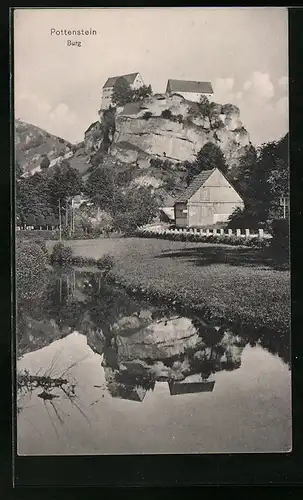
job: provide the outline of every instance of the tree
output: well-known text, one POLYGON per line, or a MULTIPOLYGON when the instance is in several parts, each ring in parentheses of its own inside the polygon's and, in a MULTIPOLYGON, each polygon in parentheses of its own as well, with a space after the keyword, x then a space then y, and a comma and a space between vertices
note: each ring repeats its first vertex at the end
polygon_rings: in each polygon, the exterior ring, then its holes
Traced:
POLYGON ((127 103, 132 101, 133 93, 129 83, 127 81, 124 77, 119 77, 116 81, 113 88, 112 99, 113 104, 117 104, 119 106, 123 106, 127 103))
POLYGON ((23 223, 30 214, 35 217, 42 216, 53 215, 53 210, 51 200, 51 195, 49 183, 49 178, 38 172, 27 178, 21 178, 16 187, 17 189, 16 195, 17 199, 17 214, 20 218, 23 223))
POLYGON ((116 174, 114 170, 105 165, 101 164, 101 165, 93 170, 86 182, 85 191, 94 204, 95 204, 100 208, 106 210, 112 205, 113 200, 115 196, 116 184, 116 174))
POLYGON ((145 84, 137 89, 135 89, 133 90, 132 101, 140 101, 146 98, 151 95, 152 95, 152 89, 151 85, 146 86, 145 84))
POLYGON ((161 203, 159 199, 152 191, 151 186, 131 186, 126 189, 119 192, 116 198, 116 203, 112 208, 112 212, 114 219, 115 227, 120 230, 125 231, 129 231, 134 229, 138 226, 146 224, 151 222, 157 214, 159 208, 161 203))
POLYGON ((218 168, 221 172, 226 173, 228 167, 224 155, 219 147, 215 144, 208 142, 202 148, 198 153, 195 161, 191 163, 189 162, 184 163, 187 169, 186 181, 188 186, 194 178, 203 171, 218 168))
POLYGON ((43 155, 40 165, 41 170, 44 170, 48 168, 50 164, 50 161, 47 155, 45 155, 47 154, 43 155))
POLYGON ((50 179, 49 184, 50 193, 53 206, 54 210, 57 210, 58 202, 60 199, 62 204, 72 197, 82 192, 83 190, 83 183, 80 174, 76 169, 71 167, 70 163, 66 160, 63 160, 62 164, 56 167, 53 175, 50 179))
MULTIPOLYGON (((288 135, 277 141, 269 142, 261 145, 257 150, 252 146, 247 150, 246 154, 240 161, 238 168, 231 171, 236 186, 244 197, 246 208, 242 216, 249 220, 253 217, 258 223, 263 222, 264 223, 281 216, 281 208, 279 204, 280 197, 288 195, 289 190, 288 143, 288 135)), ((235 214, 235 220, 239 220, 239 214, 235 214)))
POLYGON ((204 96, 202 95, 199 102, 199 110, 203 117, 209 117, 210 113, 210 102, 207 96, 204 96))

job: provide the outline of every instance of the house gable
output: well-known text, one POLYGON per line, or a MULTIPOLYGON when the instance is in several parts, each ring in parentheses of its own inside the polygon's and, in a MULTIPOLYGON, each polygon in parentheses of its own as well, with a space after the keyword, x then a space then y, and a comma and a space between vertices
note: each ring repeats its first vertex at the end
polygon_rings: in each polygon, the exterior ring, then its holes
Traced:
POLYGON ((225 203, 243 203, 243 200, 232 185, 219 169, 215 168, 205 180, 192 195, 188 199, 189 204, 193 203, 202 202, 225 203))
POLYGON ((176 202, 181 203, 187 203, 188 200, 192 198, 200 187, 203 186, 206 181, 212 173, 213 173, 214 169, 211 170, 203 171, 197 176, 194 179, 190 184, 177 199, 176 202))

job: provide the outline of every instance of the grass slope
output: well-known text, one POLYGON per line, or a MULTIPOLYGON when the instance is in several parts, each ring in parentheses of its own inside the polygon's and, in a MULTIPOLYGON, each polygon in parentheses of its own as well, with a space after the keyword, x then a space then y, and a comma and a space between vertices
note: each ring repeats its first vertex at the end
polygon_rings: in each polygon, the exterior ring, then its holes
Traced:
MULTIPOLYGON (((290 316, 290 272, 273 270, 262 256, 259 250, 222 245, 133 238, 109 239, 65 242, 72 247, 76 256, 98 259, 102 254, 109 253, 115 258, 115 265, 112 272, 121 284, 127 287, 140 288, 156 297, 162 297, 204 311, 209 319, 215 322, 227 320, 240 325, 258 329, 262 327, 275 330, 282 334, 289 334, 290 316)), ((55 242, 47 242, 50 251, 55 242)))

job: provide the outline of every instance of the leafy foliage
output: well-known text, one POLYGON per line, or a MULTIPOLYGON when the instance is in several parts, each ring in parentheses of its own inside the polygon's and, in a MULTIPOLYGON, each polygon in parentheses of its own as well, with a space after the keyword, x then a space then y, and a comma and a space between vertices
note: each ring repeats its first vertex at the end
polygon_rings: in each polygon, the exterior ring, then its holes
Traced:
POLYGON ((59 200, 61 200, 62 204, 75 195, 80 194, 83 190, 83 183, 81 177, 79 173, 76 169, 72 168, 70 164, 67 160, 63 160, 61 166, 57 166, 54 170, 54 174, 50 179, 49 185, 49 189, 51 193, 51 199, 54 209, 57 209, 59 200))
POLYGON ((112 97, 112 103, 119 106, 123 106, 128 103, 133 102, 140 101, 152 94, 152 90, 151 85, 146 86, 145 84, 137 89, 132 89, 130 85, 124 77, 119 77, 115 83, 113 90, 112 97))
POLYGON ((280 197, 289 195, 289 176, 288 153, 288 134, 278 141, 271 142, 261 145, 257 150, 251 145, 246 154, 241 160, 239 166, 236 170, 230 171, 236 186, 244 197, 248 210, 253 211, 257 220, 264 223, 269 222, 274 219, 282 216, 282 209, 279 203, 280 197))
POLYGON ((52 253, 50 259, 52 264, 55 263, 61 264, 65 264, 71 262, 72 260, 73 255, 73 251, 71 247, 67 246, 60 242, 59 242, 54 245, 52 253))
POLYGON ((172 111, 171 113, 170 109, 166 109, 162 111, 161 116, 162 118, 171 120, 173 116, 172 111))
POLYGON ((187 171, 186 180, 188 186, 194 178, 203 171, 218 168, 221 172, 226 173, 227 169, 227 164, 224 155, 219 147, 215 144, 208 142, 202 148, 198 153, 194 162, 184 162, 183 165, 187 171))
POLYGON ((209 117, 211 109, 210 104, 210 102, 207 96, 204 96, 202 95, 199 102, 199 110, 202 116, 207 117, 209 117))
POLYGON ((146 111, 142 117, 143 119, 147 120, 153 116, 152 112, 148 111, 147 112, 146 111))
POLYGON ((17 240, 16 245, 16 278, 17 294, 18 298, 29 298, 38 293, 38 290, 44 278, 47 259, 45 251, 40 244, 27 240, 17 240))
POLYGON ((288 219, 280 219, 272 220, 271 227, 272 238, 271 242, 270 249, 275 260, 279 264, 289 264, 290 252, 290 248, 289 227, 289 223, 288 219))
POLYGON ((97 267, 105 271, 109 271, 114 265, 114 258, 109 254, 105 254, 97 260, 97 267))

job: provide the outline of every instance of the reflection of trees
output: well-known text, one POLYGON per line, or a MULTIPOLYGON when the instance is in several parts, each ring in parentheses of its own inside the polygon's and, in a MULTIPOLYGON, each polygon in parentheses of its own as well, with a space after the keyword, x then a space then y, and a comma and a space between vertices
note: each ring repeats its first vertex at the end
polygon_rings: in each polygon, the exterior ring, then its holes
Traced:
POLYGON ((181 342, 171 338, 170 346, 165 347, 163 356, 148 359, 144 354, 145 347, 143 342, 134 358, 125 363, 121 370, 116 339, 121 335, 124 339, 131 338, 135 331, 142 332, 142 338, 147 330, 152 332, 154 323, 169 324, 173 317, 178 318, 173 311, 168 311, 166 307, 147 305, 131 298, 125 291, 114 286, 99 272, 70 269, 61 269, 51 273, 44 295, 25 300, 17 300, 17 334, 19 355, 43 347, 75 330, 85 334, 92 349, 100 354, 104 353, 104 364, 113 371, 118 382, 134 383, 147 387, 151 380, 177 380, 193 374, 200 374, 203 381, 219 371, 236 369, 240 367, 242 350, 247 343, 258 343, 273 354, 278 354, 284 361, 289 362, 289 337, 276 335, 271 332, 257 330, 236 335, 229 330, 211 327, 200 318, 193 318, 192 323, 195 335, 200 341, 193 340, 189 343, 185 353, 174 349, 178 343, 186 345, 186 339, 181 342))

